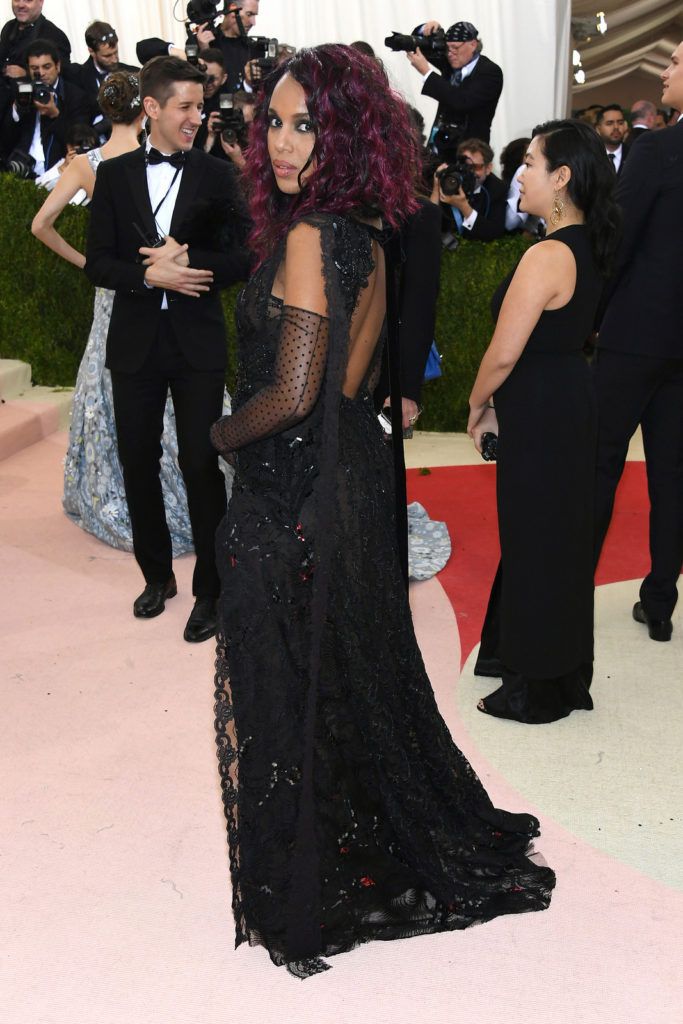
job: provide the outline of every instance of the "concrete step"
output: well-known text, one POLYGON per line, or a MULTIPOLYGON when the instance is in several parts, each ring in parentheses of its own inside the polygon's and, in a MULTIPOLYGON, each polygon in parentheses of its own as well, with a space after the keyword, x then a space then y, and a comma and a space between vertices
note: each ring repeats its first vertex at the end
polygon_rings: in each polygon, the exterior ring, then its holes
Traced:
POLYGON ((31 387, 31 369, 30 365, 18 360, 10 359, 0 359, 0 400, 7 401, 16 398, 31 387))
POLYGON ((2 359, 0 363, 0 460, 8 458, 30 445, 42 440, 54 432, 68 428, 73 389, 31 386, 31 367, 22 361, 2 359))

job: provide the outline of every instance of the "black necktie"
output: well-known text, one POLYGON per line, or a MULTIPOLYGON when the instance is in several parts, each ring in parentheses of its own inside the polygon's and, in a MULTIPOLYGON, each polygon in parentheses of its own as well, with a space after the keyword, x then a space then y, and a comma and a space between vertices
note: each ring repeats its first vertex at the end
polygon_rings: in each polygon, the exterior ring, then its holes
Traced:
POLYGON ((616 175, 616 164, 615 162, 616 158, 614 153, 608 153, 608 156, 611 162, 612 168, 612 169, 616 175))
POLYGON ((166 162, 170 163, 174 168, 181 168, 184 164, 187 154, 183 151, 178 151, 169 155, 163 154, 156 149, 152 147, 148 150, 147 159, 148 164, 154 165, 166 162))
POLYGON ((462 83, 462 69, 455 69, 451 77, 451 84, 458 86, 462 83))

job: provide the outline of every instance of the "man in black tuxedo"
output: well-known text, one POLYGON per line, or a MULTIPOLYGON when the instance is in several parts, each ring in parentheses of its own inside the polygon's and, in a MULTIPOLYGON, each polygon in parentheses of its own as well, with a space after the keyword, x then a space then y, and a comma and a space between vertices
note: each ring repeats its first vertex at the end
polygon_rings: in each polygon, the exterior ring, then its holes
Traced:
POLYGON ((628 147, 624 143, 627 125, 623 110, 619 104, 608 104, 598 111, 595 128, 604 144, 607 155, 617 176, 621 174, 626 159, 628 155, 628 147))
POLYGON ((159 472, 164 409, 169 387, 175 408, 180 468, 185 480, 196 554, 193 589, 196 600, 183 636, 189 641, 203 641, 214 634, 219 583, 214 554, 214 534, 226 507, 224 480, 208 435, 211 425, 222 414, 227 338, 218 290, 248 275, 248 261, 242 244, 247 226, 230 166, 192 147, 201 122, 204 76, 199 69, 176 57, 158 57, 148 63, 141 72, 141 97, 152 128, 146 148, 103 162, 98 170, 86 254, 86 272, 93 284, 116 290, 106 348, 106 364, 111 371, 118 443, 132 525, 135 555, 147 585, 134 604, 134 615, 147 618, 161 614, 166 600, 176 594, 170 537, 166 522, 159 472))
MULTIPOLYGON (((651 569, 640 589, 640 599, 633 608, 634 619, 647 625, 651 639, 667 642, 672 634, 671 616, 677 600, 677 582, 683 560, 683 306, 680 301, 681 243, 683 236, 683 120, 665 131, 647 131, 634 142, 615 194, 624 214, 624 233, 610 299, 600 329, 596 376, 599 413, 599 434, 596 523, 598 556, 610 521, 616 488, 622 473, 630 438, 640 423, 642 429, 650 502, 650 543, 651 569)), ((683 42, 675 49, 671 63, 662 75, 664 104, 683 108, 683 42)))
MULTIPOLYGON (((456 232, 464 238, 481 241, 492 241, 505 235, 505 218, 508 192, 503 182, 493 172, 494 153, 489 144, 479 139, 465 139, 458 148, 457 156, 469 166, 476 182, 476 187, 467 196, 462 188, 453 195, 446 194, 441 187, 441 179, 436 176, 432 202, 445 204, 448 214, 447 231, 456 232)), ((444 163, 439 170, 448 166, 444 163)))
POLYGON ((116 71, 124 71, 137 72, 138 68, 121 62, 119 58, 119 40, 115 29, 108 22, 96 21, 89 25, 85 32, 85 40, 89 55, 88 60, 82 64, 71 64, 67 72, 68 78, 84 91, 88 99, 94 120, 102 118, 98 103, 99 89, 109 75, 116 71))
POLYGON ((39 176, 52 167, 67 155, 67 135, 75 125, 90 123, 88 104, 84 93, 76 86, 65 80, 61 74, 61 65, 57 46, 48 40, 37 40, 28 47, 25 55, 30 79, 35 83, 41 83, 45 88, 45 96, 33 99, 26 108, 15 103, 12 109, 14 136, 13 145, 34 158, 34 174, 39 176))
MULTIPOLYGON (((456 144, 466 138, 475 137, 486 142, 490 140, 491 125, 503 86, 503 74, 501 68, 481 53, 482 46, 477 28, 469 22, 458 22, 447 29, 446 36, 448 50, 447 59, 432 58, 430 63, 420 50, 407 54, 408 60, 423 77, 422 94, 437 99, 439 106, 429 142, 436 152, 446 160, 452 155, 454 139, 456 144), (446 134, 451 152, 446 152, 439 139, 446 134)), ((435 20, 417 28, 413 34, 429 35, 442 27, 435 20)))

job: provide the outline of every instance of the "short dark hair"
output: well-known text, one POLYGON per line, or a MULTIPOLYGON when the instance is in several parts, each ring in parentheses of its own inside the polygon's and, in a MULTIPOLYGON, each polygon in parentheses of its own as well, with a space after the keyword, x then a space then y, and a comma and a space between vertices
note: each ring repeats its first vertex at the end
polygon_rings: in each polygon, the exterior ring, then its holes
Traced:
POLYGON ((222 50, 215 47, 200 50, 199 59, 205 63, 212 63, 220 65, 223 69, 225 66, 225 58, 222 50))
POLYGON ((95 128, 87 124, 75 123, 70 126, 66 134, 65 143, 75 148, 82 147, 89 150, 96 148, 99 143, 99 137, 95 128))
POLYGON ((96 51, 102 45, 108 43, 113 45, 118 44, 118 37, 115 29, 108 23, 101 21, 95 21, 88 26, 85 32, 85 41, 88 48, 96 51))
POLYGON ((61 55, 55 43, 47 39, 37 39, 29 46, 25 52, 25 59, 27 63, 30 58, 47 55, 57 64, 61 62, 61 55))
POLYGON ((620 104, 612 103, 601 107, 597 114, 596 120, 596 124, 599 124, 603 119, 605 114, 609 111, 615 110, 620 112, 624 117, 624 111, 620 104))
POLYGON ((475 138, 470 138, 462 141, 458 146, 458 155, 462 155, 463 151, 467 151, 479 154, 487 165, 493 162, 494 158, 494 152, 490 145, 481 139, 475 138))
POLYGON ((181 82, 194 82, 204 87, 206 80, 206 75, 200 69, 180 58, 169 56, 158 56, 147 62, 140 73, 140 96, 143 101, 147 97, 152 97, 157 100, 161 107, 165 106, 173 91, 175 84, 181 82))

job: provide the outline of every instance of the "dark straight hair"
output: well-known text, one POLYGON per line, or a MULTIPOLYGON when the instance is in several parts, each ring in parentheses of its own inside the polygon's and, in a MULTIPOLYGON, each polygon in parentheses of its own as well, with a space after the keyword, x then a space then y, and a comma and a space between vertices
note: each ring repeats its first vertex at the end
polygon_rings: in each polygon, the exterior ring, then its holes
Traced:
POLYGON ((26 49, 24 58, 27 62, 30 57, 49 56, 55 64, 61 63, 61 57, 58 49, 53 41, 46 39, 37 39, 26 49))
POLYGON ((180 58, 169 56, 159 56, 153 58, 145 64, 140 73, 140 96, 142 101, 146 97, 153 97, 163 108, 173 92, 175 84, 181 82, 194 82, 204 87, 206 80, 206 75, 199 68, 180 58))
POLYGON ((567 190, 572 203, 583 213, 596 265, 602 276, 609 276, 620 237, 621 213, 614 199, 615 176, 602 141, 594 129, 583 122, 573 119, 546 122, 533 129, 533 137, 541 137, 541 144, 548 171, 552 172, 562 166, 570 167, 571 175, 567 190))

